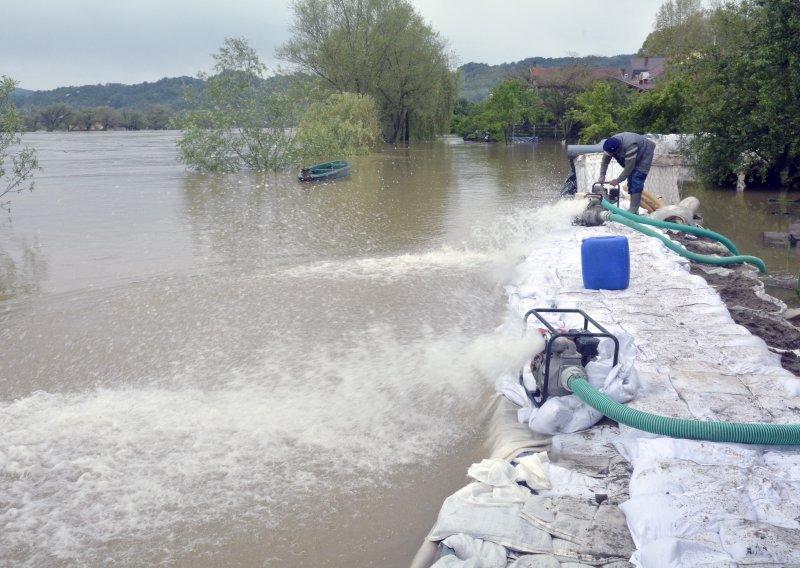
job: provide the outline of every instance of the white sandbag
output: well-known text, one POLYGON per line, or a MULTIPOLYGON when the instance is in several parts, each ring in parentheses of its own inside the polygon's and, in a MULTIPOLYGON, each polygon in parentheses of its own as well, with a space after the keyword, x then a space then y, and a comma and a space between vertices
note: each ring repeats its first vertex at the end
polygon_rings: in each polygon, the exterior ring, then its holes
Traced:
POLYGON ((800 534, 797 530, 784 528, 765 523, 753 522, 741 519, 720 523, 720 540, 724 549, 735 561, 744 565, 759 563, 785 566, 790 565, 795 566, 800 564, 800 534))
POLYGON ((655 493, 669 494, 674 496, 712 490, 727 491, 731 488, 742 488, 746 486, 751 475, 751 469, 728 465, 701 465, 693 462, 680 460, 666 460, 655 457, 648 458, 644 457, 637 461, 629 483, 629 493, 632 498, 655 493))
POLYGON ((455 556, 463 563, 459 564, 453 564, 452 562, 447 566, 460 566, 464 568, 505 568, 507 563, 507 552, 505 548, 494 543, 474 538, 464 534, 457 534, 443 540, 442 544, 453 550, 455 556))
POLYGON ((539 489, 538 494, 544 496, 569 495, 591 499, 598 493, 606 493, 608 488, 604 484, 604 480, 551 463, 544 463, 543 467, 551 484, 550 489, 539 489))
POLYGON ((516 483, 502 486, 494 486, 477 482, 469 484, 453 494, 463 501, 478 506, 490 507, 524 503, 531 492, 516 483))
POLYGON ((626 520, 619 508, 613 505, 598 504, 596 500, 565 495, 552 497, 532 495, 522 509, 522 516, 538 527, 550 533, 553 537, 553 552, 559 559, 584 562, 593 565, 606 563, 610 559, 627 560, 634 551, 634 546, 626 524, 626 520))
POLYGON ((574 395, 548 398, 542 406, 532 412, 528 425, 531 430, 541 434, 554 435, 558 433, 570 433, 586 429, 597 423, 602 418, 603 414, 589 407, 574 395))
POLYGON ((514 503, 501 506, 486 506, 465 498, 458 492, 445 499, 436 522, 428 538, 434 541, 440 541, 457 534, 466 534, 474 538, 495 543, 511 550, 529 553, 552 553, 552 539, 549 533, 533 526, 521 518, 522 503, 514 503))
POLYGON ((627 519, 631 535, 638 549, 662 538, 675 537, 680 538, 707 533, 717 533, 721 521, 744 519, 755 520, 756 514, 747 496, 733 489, 723 493, 715 491, 692 493, 678 496, 664 494, 650 494, 633 498, 620 505, 627 519))
POLYGON ((562 564, 554 557, 544 555, 534 554, 532 555, 525 555, 520 557, 508 565, 508 568, 561 568, 562 564))
POLYGON ((544 465, 549 463, 546 451, 538 453, 517 457, 515 468, 517 475, 517 481, 524 482, 530 489, 537 490, 550 489, 552 485, 544 465))
POLYGON ((800 529, 800 482, 786 479, 781 471, 761 466, 757 466, 751 469, 743 485, 756 513, 757 520, 767 522, 772 525, 789 529, 800 529))
POLYGON ((482 483, 494 486, 505 486, 515 484, 517 473, 513 465, 506 461, 501 459, 483 459, 482 461, 471 465, 466 474, 471 478, 482 483))
POLYGON ((613 442, 614 446, 626 460, 636 467, 639 459, 651 460, 655 457, 664 460, 683 460, 705 465, 726 465, 742 467, 750 467, 761 461, 761 453, 758 447, 662 437, 651 437, 638 431, 631 431, 617 437, 613 442))
POLYGON ((721 546, 714 536, 710 539, 705 540, 680 539, 672 537, 666 537, 650 543, 638 549, 630 558, 630 562, 637 568, 737 568, 737 565, 728 554, 721 550, 721 546))

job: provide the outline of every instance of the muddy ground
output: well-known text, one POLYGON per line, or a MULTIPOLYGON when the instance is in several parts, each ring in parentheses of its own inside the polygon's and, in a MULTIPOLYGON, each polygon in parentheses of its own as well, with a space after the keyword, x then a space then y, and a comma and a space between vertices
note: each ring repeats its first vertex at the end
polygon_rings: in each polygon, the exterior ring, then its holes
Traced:
MULTIPOLYGON (((781 356, 782 366, 800 378, 800 356, 796 353, 800 348, 800 329, 784 317, 785 305, 764 292, 764 286, 758 276, 758 271, 748 264, 729 265, 723 270, 709 265, 692 262, 691 272, 704 278, 710 285, 716 289, 727 306, 734 321, 765 341, 771 350, 781 356)), ((724 247, 715 241, 703 237, 695 238, 691 235, 682 234, 678 236, 671 234, 671 238, 679 242, 689 250, 703 255, 714 254, 727 257, 730 253, 724 247)))

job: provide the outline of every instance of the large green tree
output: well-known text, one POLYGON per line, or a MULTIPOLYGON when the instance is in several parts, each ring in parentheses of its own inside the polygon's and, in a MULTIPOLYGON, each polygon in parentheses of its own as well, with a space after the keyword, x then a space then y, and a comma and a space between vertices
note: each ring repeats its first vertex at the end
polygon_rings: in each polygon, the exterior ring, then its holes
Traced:
POLYGON ((278 50, 279 57, 318 77, 331 88, 337 91, 371 95, 378 105, 384 138, 391 142, 428 137, 445 132, 457 95, 457 75, 452 67, 445 42, 424 21, 407 0, 294 0, 291 5, 294 16, 291 39, 278 50))
POLYGON ((696 133, 694 148, 698 159, 699 170, 705 179, 718 183, 732 181, 734 173, 741 172, 749 176, 750 180, 779 184, 785 187, 800 188, 800 49, 800 3, 796 0, 746 0, 720 6, 711 16, 717 40, 680 64, 681 71, 692 87, 693 129, 696 133))
POLYGON ((620 114, 623 129, 637 132, 668 133, 684 133, 688 131, 693 101, 691 95, 691 86, 685 80, 678 77, 660 84, 655 89, 636 94, 632 96, 630 105, 624 108, 620 114))
MULTIPOLYGON (((24 129, 24 120, 12 101, 11 96, 16 87, 16 81, 6 76, 0 76, 0 200, 10 193, 19 193, 25 190, 33 191, 34 185, 32 177, 34 173, 39 167, 35 150, 26 146, 21 146, 21 133, 24 129)), ((0 207, 8 208, 9 201, 0 202, 0 207)))
POLYGON ((567 114, 574 119, 577 124, 581 125, 580 138, 583 143, 594 143, 621 130, 623 110, 628 106, 631 94, 626 86, 606 80, 602 80, 594 83, 593 87, 577 95, 575 101, 575 106, 567 114))
POLYGON ((713 31, 702 5, 702 0, 669 0, 659 7, 653 26, 654 30, 647 37, 639 52, 640 56, 678 57, 689 54, 713 41, 713 31))

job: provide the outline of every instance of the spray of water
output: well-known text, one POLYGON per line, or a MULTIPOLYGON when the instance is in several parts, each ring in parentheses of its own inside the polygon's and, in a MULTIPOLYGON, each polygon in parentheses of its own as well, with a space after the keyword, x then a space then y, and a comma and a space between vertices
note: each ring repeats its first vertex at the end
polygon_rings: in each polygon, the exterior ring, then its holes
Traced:
POLYGON ((433 271, 470 271, 483 266, 512 267, 520 257, 524 257, 536 241, 556 228, 568 224, 585 210, 586 203, 579 200, 562 200, 553 204, 534 209, 521 209, 493 220, 491 224, 479 224, 473 227, 471 238, 459 248, 451 244, 445 244, 437 250, 386 257, 353 259, 320 262, 293 267, 285 270, 282 275, 295 278, 318 277, 333 279, 373 279, 393 282, 414 273, 427 273, 433 271))

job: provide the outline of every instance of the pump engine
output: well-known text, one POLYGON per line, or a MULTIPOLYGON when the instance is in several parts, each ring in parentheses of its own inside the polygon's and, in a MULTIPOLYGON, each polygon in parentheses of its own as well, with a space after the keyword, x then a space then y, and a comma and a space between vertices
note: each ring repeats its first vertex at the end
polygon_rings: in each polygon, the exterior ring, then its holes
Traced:
POLYGON ((613 366, 618 363, 619 343, 616 337, 611 334, 580 309, 533 309, 525 314, 525 322, 532 314, 546 327, 539 330, 545 341, 545 349, 531 360, 528 370, 521 370, 519 376, 520 383, 524 386, 529 397, 536 406, 540 406, 551 396, 562 396, 570 394, 567 384, 570 378, 577 375, 586 376, 585 366, 597 357, 600 338, 609 337, 614 343, 613 366), (582 315, 584 322, 582 329, 556 329, 541 314, 554 312, 561 313, 576 313, 582 315), (597 330, 591 332, 590 324, 597 330))

